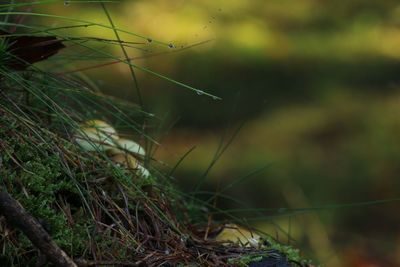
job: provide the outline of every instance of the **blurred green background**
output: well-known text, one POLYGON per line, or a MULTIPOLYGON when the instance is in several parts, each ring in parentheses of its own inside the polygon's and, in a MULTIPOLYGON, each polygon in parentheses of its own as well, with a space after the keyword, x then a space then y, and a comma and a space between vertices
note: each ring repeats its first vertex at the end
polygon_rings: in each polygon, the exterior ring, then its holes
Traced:
MULTIPOLYGON (((120 35, 125 41, 144 42, 127 51, 130 57, 140 57, 134 63, 194 87, 222 97, 220 102, 141 71, 136 71, 146 110, 155 113, 164 125, 154 157, 171 167, 192 147, 196 146, 173 175, 184 190, 192 191, 211 162, 222 141, 227 142, 240 124, 245 122, 235 139, 209 173, 200 190, 215 192, 233 183, 224 193, 252 208, 273 209, 259 213, 236 213, 239 217, 279 238, 283 243, 289 240, 276 226, 290 233, 290 243, 302 249, 303 253, 326 266, 400 266, 400 218, 398 201, 376 205, 367 201, 400 198, 400 24, 400 2, 392 0, 368 1, 357 0, 341 1, 315 0, 171 0, 131 1, 106 4, 117 27, 151 38, 152 42, 126 34, 120 35), (302 208, 325 207, 316 211, 291 213, 279 208, 302 208), (239 178, 264 167, 263 170, 240 182, 239 178), (157 40, 173 44, 174 48, 158 44, 157 40), (350 207, 334 206, 348 203, 357 204, 350 207)), ((69 75, 87 75, 102 92, 138 103, 128 66, 121 64, 114 64, 69 75)), ((37 6, 33 10, 108 24, 107 18, 99 4, 70 3, 66 5, 60 4, 37 6)), ((88 61, 90 52, 71 43, 59 58, 62 71, 70 71, 110 61, 99 58, 88 61)), ((68 31, 69 34, 115 39, 114 32, 92 26, 68 31)), ((223 208, 240 208, 236 202, 220 197, 216 203, 223 208)), ((104 45, 104 51, 123 57, 119 46, 104 45)), ((73 23, 58 20, 50 25, 57 27, 73 23)), ((149 132, 156 132, 156 127, 150 127, 149 132)), ((198 194, 202 199, 210 196, 198 194)))

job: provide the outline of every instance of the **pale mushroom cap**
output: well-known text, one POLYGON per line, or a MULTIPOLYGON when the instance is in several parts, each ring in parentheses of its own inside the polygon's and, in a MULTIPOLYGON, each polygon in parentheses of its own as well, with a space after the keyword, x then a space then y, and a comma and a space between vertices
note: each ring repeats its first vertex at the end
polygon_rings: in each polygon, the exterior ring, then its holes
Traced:
POLYGON ((143 156, 143 158, 146 154, 144 148, 137 143, 133 141, 128 139, 121 138, 116 141, 117 146, 121 148, 125 151, 128 151, 137 155, 143 156))
POLYGON ((260 243, 260 236, 246 229, 234 224, 227 224, 229 225, 225 225, 224 229, 220 232, 216 238, 217 241, 224 242, 230 242, 242 244, 246 244, 247 246, 258 247, 260 243))
POLYGON ((128 154, 123 153, 120 153, 113 155, 110 159, 114 162, 122 165, 130 169, 137 169, 138 167, 138 160, 134 157, 128 154))
POLYGON ((77 144, 82 147, 85 151, 104 151, 110 148, 113 144, 113 138, 112 138, 108 135, 100 131, 96 128, 83 127, 76 132, 74 138, 77 144))
POLYGON ((118 135, 116 130, 109 124, 101 120, 88 120, 81 124, 81 127, 84 128, 94 128, 103 133, 115 139, 118 139, 118 135))
POLYGON ((255 248, 259 248, 260 246, 260 237, 250 237, 252 238, 248 238, 249 245, 255 248))
POLYGON ((124 153, 119 153, 110 157, 111 160, 116 163, 126 167, 133 170, 137 175, 142 177, 147 178, 150 176, 150 172, 140 164, 136 158, 131 155, 124 153))
POLYGON ((138 175, 139 175, 144 178, 148 178, 150 176, 150 172, 144 167, 139 163, 138 163, 137 167, 137 171, 138 175))

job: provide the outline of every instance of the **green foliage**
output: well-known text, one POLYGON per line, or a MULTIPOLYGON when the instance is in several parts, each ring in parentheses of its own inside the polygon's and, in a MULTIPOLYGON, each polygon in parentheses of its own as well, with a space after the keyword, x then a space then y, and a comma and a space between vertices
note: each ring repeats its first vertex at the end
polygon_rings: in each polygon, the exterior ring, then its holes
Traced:
POLYGON ((264 237, 264 239, 268 245, 269 248, 275 250, 279 251, 285 255, 286 255, 289 260, 292 261, 299 262, 303 264, 312 263, 309 261, 304 259, 300 254, 300 250, 288 245, 281 244, 269 237, 264 237))
MULTIPOLYGON (((61 199, 63 194, 68 194, 77 197, 77 191, 75 182, 67 176, 59 153, 52 151, 54 144, 51 139, 46 138, 43 143, 34 145, 28 140, 32 137, 25 133, 21 132, 19 127, 14 129, 5 127, 10 121, 3 117, 0 120, 0 134, 2 141, 3 152, 1 155, 2 168, 0 170, 0 181, 5 187, 22 205, 28 211, 42 222, 50 231, 56 243, 66 250, 75 253, 82 251, 86 246, 85 230, 88 223, 88 218, 81 212, 77 212, 82 216, 75 216, 72 226, 68 222, 67 214, 61 212, 57 206, 61 199), (18 137, 14 134, 19 131, 18 137)), ((32 249, 31 243, 22 234, 18 234, 18 241, 14 245, 19 244, 12 249, 7 249, 8 253, 15 253, 15 250, 28 250, 32 249)))
POLYGON ((246 254, 237 258, 233 258, 229 259, 229 263, 235 266, 245 267, 249 265, 250 263, 255 262, 259 262, 264 258, 269 256, 272 254, 280 253, 282 257, 286 257, 290 262, 295 262, 301 264, 303 266, 307 266, 307 264, 311 264, 311 261, 305 259, 300 255, 300 251, 288 245, 284 245, 279 243, 275 240, 269 237, 263 237, 262 239, 264 244, 269 244, 267 245, 262 245, 257 253, 246 254))
POLYGON ((262 260, 263 256, 267 255, 260 254, 256 254, 258 255, 249 255, 243 256, 237 259, 229 259, 228 263, 239 267, 247 267, 250 263, 254 262, 258 262, 262 260))

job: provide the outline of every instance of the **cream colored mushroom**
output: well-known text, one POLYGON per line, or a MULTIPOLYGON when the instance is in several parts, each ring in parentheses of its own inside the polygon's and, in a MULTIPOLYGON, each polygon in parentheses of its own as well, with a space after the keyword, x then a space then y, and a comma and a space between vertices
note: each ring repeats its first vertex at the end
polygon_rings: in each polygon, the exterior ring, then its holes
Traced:
POLYGON ((110 159, 114 162, 134 171, 136 174, 142 177, 146 178, 150 176, 150 172, 145 168, 141 165, 141 164, 136 158, 129 154, 123 153, 118 153, 111 156, 110 159))
POLYGON ((109 150, 109 154, 112 155, 120 153, 128 152, 143 157, 146 155, 144 148, 137 143, 133 141, 128 139, 121 138, 116 140, 115 139, 114 146, 109 150))
POLYGON ((137 171, 138 175, 139 175, 144 178, 148 178, 150 176, 150 172, 143 166, 139 163, 137 167, 137 171))
POLYGON ((260 245, 260 236, 246 229, 235 224, 229 224, 225 225, 223 230, 220 232, 216 238, 216 240, 225 243, 236 243, 241 244, 246 246, 250 246, 258 248, 260 245))
POLYGON ((83 123, 82 122, 82 127, 85 128, 94 128, 98 130, 99 132, 103 133, 108 136, 116 140, 119 138, 116 130, 109 124, 101 120, 89 120, 83 123))
POLYGON ((91 120, 82 124, 75 134, 74 138, 77 144, 82 147, 86 151, 105 151, 111 148, 115 141, 114 141, 118 136, 116 130, 111 126, 105 122, 100 120, 91 120))
POLYGON ((126 167, 130 169, 137 169, 138 164, 139 164, 138 160, 134 157, 128 154, 122 153, 119 153, 112 155, 110 158, 112 161, 118 164, 126 167))

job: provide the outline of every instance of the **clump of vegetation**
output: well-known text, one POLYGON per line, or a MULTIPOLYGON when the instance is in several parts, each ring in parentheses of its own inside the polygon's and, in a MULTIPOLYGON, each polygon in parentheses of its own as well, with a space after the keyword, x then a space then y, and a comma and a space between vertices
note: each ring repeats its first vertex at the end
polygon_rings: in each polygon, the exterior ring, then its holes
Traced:
MULTIPOLYGON (((86 153, 60 132, 48 130, 45 126, 47 117, 43 115, 37 105, 26 106, 12 100, 25 97, 16 95, 15 88, 9 90, 2 88, 1 92, 3 96, 0 105, 1 168, 0 173, 2 186, 32 214, 39 219, 60 247, 73 257, 92 261, 120 262, 153 265, 159 265, 167 262, 171 264, 228 265, 235 263, 240 265, 259 258, 250 255, 267 255, 271 245, 259 248, 245 247, 238 244, 225 245, 210 238, 204 238, 204 230, 195 225, 204 225, 204 223, 193 221, 182 197, 168 180, 160 175, 141 177, 121 166, 112 163, 104 153, 86 153)), ((2 251, 1 262, 6 265, 30 265, 38 261, 40 254, 23 234, 7 225, 2 220, 1 227, 3 236, 1 246, 2 251)), ((196 213, 200 212, 200 204, 196 213)), ((285 251, 285 255, 293 256, 285 251)))

